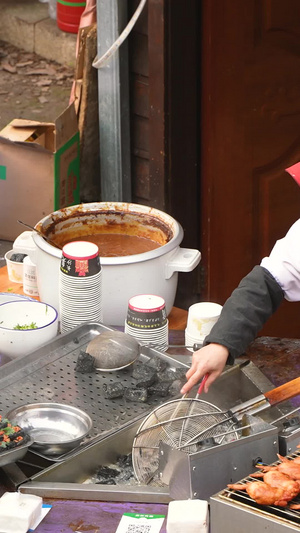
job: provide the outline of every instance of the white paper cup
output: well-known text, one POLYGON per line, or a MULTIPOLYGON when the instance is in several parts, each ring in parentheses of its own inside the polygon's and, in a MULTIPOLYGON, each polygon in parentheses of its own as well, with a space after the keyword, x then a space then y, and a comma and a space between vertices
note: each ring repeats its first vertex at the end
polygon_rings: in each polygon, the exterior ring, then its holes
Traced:
POLYGON ((75 241, 65 244, 62 251, 61 265, 60 268, 61 273, 70 278, 85 279, 92 277, 99 273, 101 271, 101 267, 99 255, 99 250, 97 245, 91 242, 85 241, 75 241))
POLYGON ((222 308, 222 306, 216 303, 210 302, 202 302, 191 305, 188 310, 188 315, 186 331, 187 335, 191 338, 195 339, 195 342, 202 342, 204 339, 210 332, 213 326, 217 321, 220 315, 222 308))
POLYGON ((163 327, 167 324, 167 317, 165 304, 165 300, 160 296, 149 294, 140 294, 130 298, 128 304, 127 323, 130 327, 145 331, 163 327))

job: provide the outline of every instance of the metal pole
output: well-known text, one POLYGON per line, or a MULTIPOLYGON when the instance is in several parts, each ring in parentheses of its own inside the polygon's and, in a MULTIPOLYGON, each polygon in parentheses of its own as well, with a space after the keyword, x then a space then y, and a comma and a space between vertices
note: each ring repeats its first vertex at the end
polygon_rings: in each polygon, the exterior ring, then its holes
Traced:
MULTIPOLYGON (((98 71, 99 126, 100 142, 100 167, 101 201, 131 201, 131 181, 130 148, 129 94, 128 71, 128 47, 126 39, 113 55, 98 71)), ((128 22, 127 5, 127 0, 97 0, 97 54, 100 58, 116 40, 128 22)))

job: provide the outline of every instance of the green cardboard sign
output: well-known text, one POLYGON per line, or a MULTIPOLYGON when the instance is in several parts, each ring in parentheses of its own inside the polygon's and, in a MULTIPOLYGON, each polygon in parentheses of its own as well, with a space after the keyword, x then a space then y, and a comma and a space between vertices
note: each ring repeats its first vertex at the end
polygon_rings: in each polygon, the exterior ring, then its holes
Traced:
POLYGON ((0 165, 0 179, 2 180, 6 180, 6 166, 0 165))
POLYGON ((75 132, 77 133, 59 149, 54 153, 54 209, 57 210, 63 205, 75 205, 80 203, 80 143, 79 132, 75 132))

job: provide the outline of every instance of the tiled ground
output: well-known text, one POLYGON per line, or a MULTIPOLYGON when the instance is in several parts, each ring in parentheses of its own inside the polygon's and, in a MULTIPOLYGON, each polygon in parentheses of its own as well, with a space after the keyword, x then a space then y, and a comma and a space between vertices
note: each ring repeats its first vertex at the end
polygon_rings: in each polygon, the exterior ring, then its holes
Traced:
POLYGON ((6 264, 5 261, 4 256, 6 252, 12 249, 12 247, 13 243, 9 241, 0 240, 0 267, 4 266, 6 264))

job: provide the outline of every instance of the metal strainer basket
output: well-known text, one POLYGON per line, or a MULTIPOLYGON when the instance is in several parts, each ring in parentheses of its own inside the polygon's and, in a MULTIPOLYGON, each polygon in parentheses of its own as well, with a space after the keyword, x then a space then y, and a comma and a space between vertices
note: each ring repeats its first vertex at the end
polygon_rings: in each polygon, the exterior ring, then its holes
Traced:
POLYGON ((154 409, 142 423, 134 439, 132 453, 134 470, 136 477, 141 483, 147 484, 153 481, 156 485, 161 485, 158 474, 159 460, 159 445, 162 441, 174 449, 181 450, 188 454, 192 454, 200 451, 203 441, 212 437, 216 445, 239 440, 238 419, 245 414, 254 414, 295 396, 300 393, 300 376, 278 387, 234 407, 230 410, 222 411, 216 406, 207 402, 197 399, 202 389, 201 383, 196 398, 183 398, 168 402, 154 409))
POLYGON ((151 483, 157 486, 162 485, 158 475, 159 457, 159 443, 163 442, 175 449, 180 449, 189 455, 200 450, 200 442, 213 437, 215 444, 227 443, 239 438, 235 430, 235 419, 212 404, 196 398, 181 398, 166 403, 156 408, 144 419, 137 432, 133 443, 132 456, 135 475, 139 482, 143 484, 151 483))

